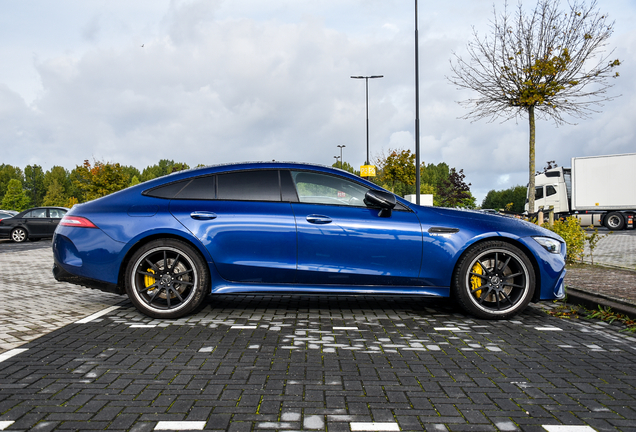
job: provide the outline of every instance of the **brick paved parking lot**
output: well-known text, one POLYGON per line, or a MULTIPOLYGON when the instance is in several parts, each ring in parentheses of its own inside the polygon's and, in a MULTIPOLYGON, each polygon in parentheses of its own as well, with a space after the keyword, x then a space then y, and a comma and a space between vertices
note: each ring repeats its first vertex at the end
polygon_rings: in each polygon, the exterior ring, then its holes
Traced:
MULTIPOLYGON (((305 296, 220 296, 212 298, 200 312, 179 320, 155 320, 137 313, 127 302, 99 317, 90 314, 120 301, 122 297, 91 298, 96 292, 76 287, 70 296, 87 303, 85 308, 78 307, 73 323, 62 325, 36 339, 0 353, 0 430, 112 430, 149 431, 153 430, 294 431, 560 431, 636 431, 636 339, 607 324, 554 319, 535 305, 512 321, 480 321, 459 313, 447 302, 412 298, 305 296)), ((29 289, 46 289, 50 300, 70 287, 53 281, 44 263, 27 258, 48 252, 44 249, 23 252, 22 263, 15 261, 16 253, 0 254, 2 270, 10 256, 14 272, 28 272, 32 279, 5 280, 3 271, 3 290, 24 292, 25 299, 10 298, 11 304, 30 301, 29 289)))

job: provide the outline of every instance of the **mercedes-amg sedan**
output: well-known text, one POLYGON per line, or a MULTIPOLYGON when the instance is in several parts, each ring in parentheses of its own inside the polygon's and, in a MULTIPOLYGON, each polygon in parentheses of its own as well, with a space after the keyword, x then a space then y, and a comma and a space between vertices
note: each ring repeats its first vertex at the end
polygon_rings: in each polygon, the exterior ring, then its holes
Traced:
POLYGON ((502 215, 414 205, 366 180, 342 170, 317 165, 272 162, 220 165, 173 173, 72 208, 61 221, 53 239, 55 279, 126 295, 142 313, 159 318, 178 318, 196 309, 208 294, 229 293, 328 293, 410 295, 453 298, 467 311, 480 318, 508 318, 524 309, 532 301, 563 298, 565 244, 557 234, 527 222, 502 215))

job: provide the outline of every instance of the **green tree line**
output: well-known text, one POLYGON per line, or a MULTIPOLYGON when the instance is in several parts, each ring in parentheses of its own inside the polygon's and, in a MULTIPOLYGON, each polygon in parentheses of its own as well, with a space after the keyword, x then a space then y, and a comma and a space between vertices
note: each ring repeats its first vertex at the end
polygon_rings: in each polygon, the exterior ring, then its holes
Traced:
POLYGON ((60 166, 54 166, 45 173, 40 165, 28 165, 23 170, 15 166, 4 164, 0 164, 0 208, 21 211, 30 207, 43 206, 56 206, 71 207, 75 204, 89 201, 139 183, 189 168, 187 164, 164 159, 153 165, 147 167, 142 171, 132 166, 127 166, 115 163, 85 160, 83 164, 76 166, 71 172, 60 166))
POLYGON ((523 213, 526 200, 527 190, 526 186, 519 186, 519 185, 507 189, 498 191, 494 190, 489 191, 482 203, 481 208, 486 209, 503 210, 518 213, 523 213))
MULTIPOLYGON (((60 166, 54 166, 45 173, 40 165, 28 165, 23 170, 15 166, 4 164, 0 165, 0 208, 20 211, 29 208, 43 205, 71 207, 75 204, 93 200, 133 185, 175 172, 190 168, 187 164, 164 159, 155 164, 147 167, 141 171, 135 167, 108 162, 87 160, 70 171, 60 166)), ((475 200, 470 191, 470 184, 465 184, 463 170, 458 171, 442 162, 438 164, 428 164, 422 163, 420 167, 421 187, 420 193, 433 194, 435 206, 475 208, 475 200)), ((415 155, 408 150, 390 150, 388 156, 376 157, 377 176, 372 178, 373 182, 401 196, 415 193, 415 155)), ((334 166, 359 175, 350 164, 337 162, 334 166)))
MULTIPOLYGON (((475 200, 470 191, 471 184, 465 182, 465 176, 462 169, 451 168, 444 162, 437 164, 421 162, 420 168, 420 194, 433 194, 434 206, 470 208, 475 208, 475 200)), ((408 150, 401 150, 389 149, 388 155, 383 153, 374 160, 376 168, 376 177, 371 177, 371 181, 399 196, 415 194, 416 173, 415 160, 415 154, 408 150)), ((360 173, 352 169, 346 162, 343 169, 359 175, 360 173)), ((333 166, 340 167, 340 163, 336 162, 333 166)))

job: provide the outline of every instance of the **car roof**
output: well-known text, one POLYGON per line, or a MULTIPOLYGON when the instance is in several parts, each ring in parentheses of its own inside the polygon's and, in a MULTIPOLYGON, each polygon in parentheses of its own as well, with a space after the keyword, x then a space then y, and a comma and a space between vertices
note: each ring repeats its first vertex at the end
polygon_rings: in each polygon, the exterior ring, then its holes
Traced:
POLYGON ((69 208, 56 206, 42 206, 38 207, 35 207, 27 209, 21 212, 16 214, 17 215, 21 215, 29 212, 33 210, 44 209, 55 209, 69 211, 69 208))
POLYGON ((204 166, 175 172, 140 183, 141 187, 145 189, 191 177, 208 175, 226 171, 235 171, 257 169, 308 169, 326 172, 331 172, 336 171, 340 174, 349 177, 358 181, 368 183, 379 190, 383 188, 358 176, 342 169, 324 165, 312 163, 291 162, 269 161, 256 161, 254 162, 248 162, 226 163, 204 166))

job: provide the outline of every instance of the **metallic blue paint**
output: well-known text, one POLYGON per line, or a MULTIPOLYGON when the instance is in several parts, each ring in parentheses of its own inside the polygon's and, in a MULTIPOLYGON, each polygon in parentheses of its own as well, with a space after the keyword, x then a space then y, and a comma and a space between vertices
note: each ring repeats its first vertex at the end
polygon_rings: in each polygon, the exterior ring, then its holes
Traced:
POLYGON ((246 164, 221 165, 180 172, 156 179, 72 208, 67 215, 86 217, 98 228, 58 226, 53 242, 56 277, 83 285, 102 289, 101 284, 119 285, 130 253, 152 238, 169 237, 180 238, 196 247, 209 265, 212 293, 249 292, 316 292, 404 294, 447 296, 455 267, 462 254, 478 242, 496 239, 510 242, 525 250, 535 266, 538 288, 534 296, 543 299, 563 297, 563 287, 565 244, 561 254, 550 253, 534 240, 533 236, 549 237, 564 242, 559 236, 535 225, 512 218, 469 211, 417 206, 397 197, 398 207, 387 217, 381 217, 377 208, 290 202, 279 202, 165 199, 141 194, 151 188, 193 177, 233 171, 266 169, 315 171, 343 177, 373 190, 382 190, 378 186, 344 171, 323 166, 287 163, 252 163, 246 164))

